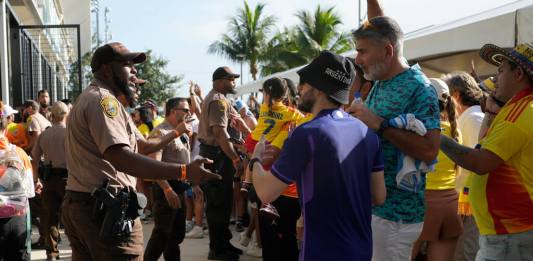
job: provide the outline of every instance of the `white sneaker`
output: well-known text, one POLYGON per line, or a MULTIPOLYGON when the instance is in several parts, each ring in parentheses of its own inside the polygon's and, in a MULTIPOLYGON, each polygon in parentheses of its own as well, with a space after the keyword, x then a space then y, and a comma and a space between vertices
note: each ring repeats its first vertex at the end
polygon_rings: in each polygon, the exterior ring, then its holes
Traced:
POLYGON ((246 251, 246 254, 250 256, 257 257, 262 257, 262 248, 261 248, 256 244, 258 243, 252 243, 254 244, 250 244, 250 245, 246 251))
POLYGON ((203 228, 200 226, 194 226, 192 230, 187 233, 186 233, 185 237, 188 238, 195 238, 197 239, 202 238, 204 237, 203 228))
POLYGON ((192 220, 186 220, 185 231, 187 233, 188 233, 194 228, 194 224, 192 220))
POLYGON ((241 233, 240 232, 240 237, 239 244, 243 246, 243 247, 247 247, 249 245, 251 238, 252 237, 247 236, 246 231, 245 231, 241 233))

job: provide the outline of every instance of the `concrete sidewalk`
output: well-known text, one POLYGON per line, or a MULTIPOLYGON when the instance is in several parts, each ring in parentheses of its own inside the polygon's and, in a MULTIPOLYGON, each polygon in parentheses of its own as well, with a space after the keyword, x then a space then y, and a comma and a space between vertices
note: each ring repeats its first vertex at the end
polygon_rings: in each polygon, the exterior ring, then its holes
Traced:
MULTIPOLYGON (((185 261, 202 261, 207 260, 209 240, 207 235, 202 239, 185 239, 181 245, 181 259, 185 261)), ((61 238, 62 240, 59 246, 61 260, 71 260, 71 251, 69 245, 67 236, 61 230, 61 238)), ((46 260, 46 254, 45 250, 33 250, 31 254, 31 260, 46 260)), ((144 238, 145 246, 150 236, 153 226, 153 222, 149 222, 148 224, 143 224, 144 238)), ((263 259, 243 254, 239 260, 242 261, 258 261, 263 259)), ((239 235, 233 230, 233 237, 232 241, 233 245, 242 249, 238 243, 239 235)), ((37 241, 38 235, 36 233, 37 229, 35 228, 32 236, 33 242, 37 241)), ((159 260, 165 260, 162 256, 159 260)))

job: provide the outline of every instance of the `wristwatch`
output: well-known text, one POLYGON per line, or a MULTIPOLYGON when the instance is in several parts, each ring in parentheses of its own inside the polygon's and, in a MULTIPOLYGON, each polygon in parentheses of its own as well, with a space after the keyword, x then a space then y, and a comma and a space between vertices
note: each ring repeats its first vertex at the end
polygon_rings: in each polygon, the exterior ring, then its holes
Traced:
POLYGON ((249 162, 248 167, 251 172, 253 171, 253 167, 256 162, 260 162, 258 163, 262 164, 261 160, 259 158, 255 157, 256 158, 252 158, 249 162))
POLYGON ((384 119, 380 124, 379 128, 376 131, 376 133, 380 136, 382 136, 385 129, 390 128, 390 125, 388 120, 386 119, 384 119))

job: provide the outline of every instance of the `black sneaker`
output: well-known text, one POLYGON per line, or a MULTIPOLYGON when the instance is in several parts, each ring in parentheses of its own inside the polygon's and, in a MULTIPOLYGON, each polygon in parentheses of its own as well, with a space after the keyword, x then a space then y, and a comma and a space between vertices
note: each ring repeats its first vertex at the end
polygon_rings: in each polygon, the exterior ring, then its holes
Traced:
POLYGON ((233 253, 229 251, 218 251, 210 250, 208 256, 208 260, 215 260, 234 261, 238 261, 239 257, 238 255, 233 253))
POLYGON ((238 255, 242 255, 243 253, 244 252, 240 249, 234 246, 230 243, 229 244, 227 248, 228 251, 232 253, 234 253, 238 255))

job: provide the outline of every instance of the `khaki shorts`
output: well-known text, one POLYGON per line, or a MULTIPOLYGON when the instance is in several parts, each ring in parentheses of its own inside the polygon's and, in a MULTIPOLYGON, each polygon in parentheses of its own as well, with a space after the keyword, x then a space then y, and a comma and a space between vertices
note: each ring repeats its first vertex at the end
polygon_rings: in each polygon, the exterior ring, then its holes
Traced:
POLYGON ((455 189, 449 189, 447 190, 426 190, 425 194, 426 208, 423 230, 420 236, 420 240, 425 241, 436 241, 444 239, 448 239, 458 237, 463 233, 462 221, 458 213, 458 195, 455 189))
POLYGON ((129 237, 121 239, 103 239, 99 237, 100 225, 91 221, 92 204, 92 200, 76 200, 70 197, 69 198, 68 191, 62 205, 61 217, 72 249, 72 261, 83 260, 94 260, 103 261, 107 260, 111 261, 120 260, 142 260, 143 254, 143 234, 142 227, 139 217, 134 221, 133 230, 129 237))

